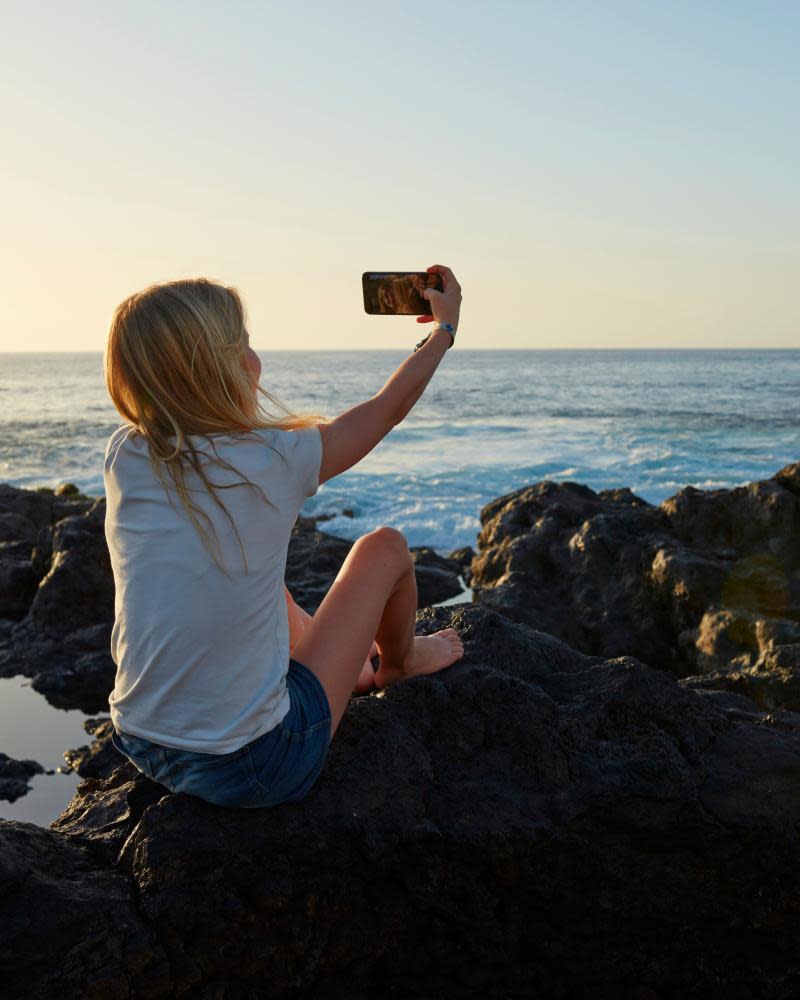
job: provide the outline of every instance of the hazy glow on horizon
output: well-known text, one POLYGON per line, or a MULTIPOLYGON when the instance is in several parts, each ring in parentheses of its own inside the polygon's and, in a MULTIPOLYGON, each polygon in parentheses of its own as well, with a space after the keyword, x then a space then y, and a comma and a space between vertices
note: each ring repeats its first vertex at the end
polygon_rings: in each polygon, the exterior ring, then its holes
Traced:
POLYGON ((411 347, 425 331, 411 319, 364 316, 359 278, 362 270, 453 265, 465 291, 459 342, 465 348, 796 347, 800 330, 800 130, 799 5, 787 2, 626 3, 408 2, 399 7, 376 4, 91 2, 4 6, 0 98, 4 135, 0 172, 3 226, 0 350, 102 350, 111 312, 122 298, 154 281, 201 274, 238 286, 247 302, 252 343, 257 349, 411 347))

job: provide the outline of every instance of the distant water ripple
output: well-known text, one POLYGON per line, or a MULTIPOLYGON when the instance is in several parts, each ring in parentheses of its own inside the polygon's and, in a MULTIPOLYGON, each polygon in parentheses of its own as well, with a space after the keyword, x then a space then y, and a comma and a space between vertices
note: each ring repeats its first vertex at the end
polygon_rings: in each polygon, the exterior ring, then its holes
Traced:
MULTIPOLYGON (((705 489, 730 486, 770 475, 800 455, 800 351, 571 351, 455 352, 448 354, 416 408, 357 468, 324 485, 306 506, 306 513, 338 513, 325 529, 350 538, 385 522, 403 530, 412 545, 428 544, 444 550, 475 542, 480 507, 498 495, 543 478, 583 482, 595 489, 628 486, 649 502, 658 502, 688 483, 705 489)), ((100 354, 0 354, 0 481, 28 487, 71 481, 90 494, 102 494, 102 458, 107 437, 121 421, 106 395, 100 354)), ((366 352, 261 352, 264 385, 290 406, 332 416, 374 394, 406 355, 400 351, 366 352)))

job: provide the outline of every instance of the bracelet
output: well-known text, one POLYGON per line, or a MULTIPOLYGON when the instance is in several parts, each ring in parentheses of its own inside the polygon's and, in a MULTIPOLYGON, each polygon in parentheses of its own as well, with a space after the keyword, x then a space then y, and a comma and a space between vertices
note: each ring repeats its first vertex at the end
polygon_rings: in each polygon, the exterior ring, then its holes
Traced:
POLYGON ((451 343, 450 347, 452 347, 455 341, 456 329, 452 324, 445 322, 438 324, 436 329, 431 333, 435 333, 437 329, 443 329, 451 335, 451 343))
POLYGON ((451 343, 448 349, 449 349, 454 345, 456 330, 452 324, 444 322, 446 323, 439 323, 433 331, 432 331, 415 346, 414 351, 415 352, 420 349, 437 330, 442 329, 449 333, 451 337, 451 343))

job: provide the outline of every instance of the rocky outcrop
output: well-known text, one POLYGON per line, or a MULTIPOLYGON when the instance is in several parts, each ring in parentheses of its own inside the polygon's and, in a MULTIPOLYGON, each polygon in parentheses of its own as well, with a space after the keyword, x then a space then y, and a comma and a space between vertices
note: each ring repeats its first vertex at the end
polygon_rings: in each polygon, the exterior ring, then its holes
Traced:
POLYGON ((612 657, 627 653, 681 676, 703 674, 696 686, 726 687, 754 698, 764 707, 800 707, 800 464, 787 467, 772 478, 730 490, 701 491, 688 486, 656 508, 625 489, 598 492, 574 483, 542 482, 499 498, 482 509, 478 554, 472 562, 474 599, 513 618, 557 636, 586 653, 612 657))
POLYGON ((418 604, 420 608, 437 604, 461 593, 462 589, 458 579, 464 568, 455 557, 458 553, 443 557, 430 547, 412 547, 410 551, 414 562, 418 593, 418 604))
POLYGON ((44 773, 44 768, 38 762, 31 760, 16 760, 0 752, 0 799, 12 802, 29 792, 29 781, 34 775, 44 773))
POLYGON ((113 617, 113 579, 104 536, 105 500, 82 496, 68 483, 57 491, 20 489, 0 484, 0 510, 6 530, 15 532, 15 539, 0 543, 0 676, 24 675, 35 678, 33 686, 60 707, 97 711, 107 706, 108 692, 113 684, 114 666, 109 653, 110 630, 113 617))
POLYGON ((110 866, 98 864, 91 850, 71 842, 63 836, 34 825, 0 820, 0 995, 10 998, 48 998, 109 1000, 125 997, 165 997, 170 978, 168 964, 159 942, 137 912, 136 897, 130 880, 110 866))
POLYGON ((53 538, 54 526, 65 519, 84 513, 92 507, 93 500, 76 493, 66 484, 56 492, 48 489, 34 490, 20 489, 0 483, 0 620, 18 621, 27 614, 40 586, 50 567, 53 550, 53 538))
POLYGON ((76 771, 83 778, 106 778, 117 768, 128 760, 117 751, 111 741, 112 724, 109 717, 102 718, 87 718, 83 724, 85 731, 94 737, 92 744, 65 751, 64 755, 68 768, 76 771))
POLYGON ((475 553, 471 546, 466 546, 455 550, 449 554, 448 559, 457 565, 467 587, 469 587, 471 580, 471 566, 475 553))
POLYGON ((100 997, 249 996, 335 998, 528 997, 634 1000, 720 996, 788 998, 800 989, 800 875, 796 862, 800 833, 800 717, 788 712, 766 715, 739 694, 688 690, 669 675, 626 657, 609 661, 579 654, 555 638, 511 622, 484 606, 425 610, 417 621, 424 633, 452 624, 463 636, 466 655, 453 668, 351 701, 334 739, 324 770, 306 799, 265 810, 226 810, 162 788, 125 763, 105 778, 87 778, 51 831, 0 821, 0 954, 5 986, 16 996, 100 997))
POLYGON ((22 490, 0 482, 0 619, 18 620, 26 614, 40 582, 45 573, 51 544, 53 525, 61 519, 76 513, 82 513, 91 506, 91 500, 76 493, 72 485, 66 484, 58 489, 22 490))
MULTIPOLYGON (((0 678, 21 674, 33 678, 32 686, 58 708, 77 708, 90 714, 106 710, 116 670, 109 651, 114 612, 114 582, 104 533, 105 499, 81 496, 69 483, 56 490, 26 490, 0 484, 0 678)), ((291 539, 287 567, 287 582, 299 604, 313 614, 340 568, 352 543, 318 531, 313 519, 299 518, 291 539)), ((416 563, 420 605, 438 602, 462 592, 459 577, 464 562, 444 558, 429 549, 411 550, 416 563)))

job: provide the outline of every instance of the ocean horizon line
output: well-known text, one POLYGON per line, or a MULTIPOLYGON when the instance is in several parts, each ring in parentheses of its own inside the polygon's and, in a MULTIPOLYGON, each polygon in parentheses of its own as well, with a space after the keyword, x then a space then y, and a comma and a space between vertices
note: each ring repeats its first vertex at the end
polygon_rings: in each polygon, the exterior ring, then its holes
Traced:
MULTIPOLYGON (((509 353, 543 354, 596 353, 656 354, 679 353, 800 353, 800 347, 760 347, 568 347, 550 348, 546 347, 534 348, 460 348, 458 353, 509 353)), ((394 353, 407 350, 407 347, 334 348, 271 348, 253 347, 256 352, 263 353, 286 354, 301 354, 394 353)), ((9 357, 55 355, 103 355, 103 349, 84 349, 80 350, 48 350, 0 351, 0 357, 9 357)))

